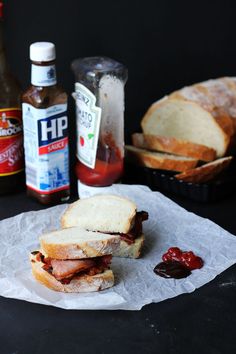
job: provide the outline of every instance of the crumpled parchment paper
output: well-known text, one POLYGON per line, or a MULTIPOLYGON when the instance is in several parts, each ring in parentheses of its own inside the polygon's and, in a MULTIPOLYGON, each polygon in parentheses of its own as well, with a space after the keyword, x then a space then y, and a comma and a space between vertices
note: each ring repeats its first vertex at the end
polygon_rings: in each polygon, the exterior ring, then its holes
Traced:
POLYGON ((149 220, 144 223, 144 231, 146 239, 142 258, 136 260, 130 259, 113 258, 112 265, 116 280, 113 288, 101 292, 81 294, 69 294, 54 292, 35 281, 31 274, 31 268, 29 260, 29 252, 39 248, 38 237, 44 232, 55 229, 60 227, 60 216, 68 206, 62 205, 39 211, 23 213, 0 222, 0 295, 6 297, 20 299, 36 303, 55 306, 66 309, 103 309, 112 310, 116 309, 139 310, 146 304, 157 302, 185 293, 189 293, 210 281, 227 268, 236 262, 236 238, 222 228, 210 221, 188 212, 158 192, 153 192, 146 186, 114 185, 103 189, 101 193, 109 193, 121 195, 129 198, 136 202, 139 210, 146 210, 149 214, 149 220), (202 269, 193 271, 189 277, 180 280, 170 279, 164 279, 156 275, 153 271, 154 266, 161 261, 162 254, 171 246, 177 246, 184 250, 191 250, 203 258, 205 263, 202 269))

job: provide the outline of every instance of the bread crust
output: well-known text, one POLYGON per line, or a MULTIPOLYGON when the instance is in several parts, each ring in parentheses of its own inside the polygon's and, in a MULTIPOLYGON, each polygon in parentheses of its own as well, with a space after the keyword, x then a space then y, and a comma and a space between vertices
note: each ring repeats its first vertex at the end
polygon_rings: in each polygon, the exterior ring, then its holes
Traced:
POLYGON ((78 293, 91 292, 103 290, 112 287, 114 284, 114 275, 112 270, 107 270, 102 273, 92 276, 86 275, 78 277, 74 277, 69 284, 63 284, 60 282, 53 276, 46 271, 42 267, 44 263, 36 261, 34 256, 31 256, 30 259, 31 261, 32 273, 36 280, 48 288, 55 291, 70 293, 78 293))
MULTIPOLYGON (((46 234, 40 237, 40 245, 43 253, 48 255, 49 257, 57 259, 81 259, 97 257, 113 253, 119 246, 120 242, 118 236, 108 235, 109 238, 104 240, 91 240, 80 242, 79 244, 75 242, 75 243, 72 242, 67 244, 61 243, 58 240, 58 243, 52 242, 46 238, 46 234)), ((60 229, 54 233, 60 233, 60 229)))
POLYGON ((142 149, 137 148, 128 145, 125 147, 127 160, 140 166, 147 167, 154 169, 159 169, 177 171, 182 172, 196 167, 198 160, 193 158, 188 160, 183 157, 183 159, 175 159, 172 157, 167 155, 163 155, 163 158, 155 156, 155 153, 142 149))
POLYGON ((148 149, 155 151, 159 151, 176 154, 177 155, 191 157, 204 161, 213 161, 216 157, 216 151, 213 149, 206 146, 189 142, 184 140, 176 139, 177 138, 149 134, 133 133, 132 136, 132 141, 133 145, 139 148, 148 149))
POLYGON ((114 252, 113 256, 116 257, 129 258, 133 258, 135 259, 140 257, 144 242, 145 239, 144 234, 143 234, 136 238, 134 243, 130 244, 123 240, 120 240, 120 248, 116 251, 114 252))
POLYGON ((174 176, 179 180, 181 180, 187 182, 198 183, 202 183, 207 182, 211 180, 220 173, 228 167, 234 157, 230 156, 228 157, 222 158, 214 161, 214 162, 209 163, 202 166, 182 173, 174 176))

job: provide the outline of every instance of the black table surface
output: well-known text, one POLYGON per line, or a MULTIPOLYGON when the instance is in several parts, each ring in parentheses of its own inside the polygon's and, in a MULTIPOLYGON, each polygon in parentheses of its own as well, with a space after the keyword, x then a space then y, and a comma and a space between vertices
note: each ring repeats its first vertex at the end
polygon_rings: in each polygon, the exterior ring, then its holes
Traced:
MULTIPOLYGON (((198 353, 205 354, 236 353, 236 266, 234 265, 218 276, 214 280, 190 294, 184 294, 160 303, 147 305, 140 311, 84 311, 64 310, 17 300, 0 297, 0 354, 24 354, 99 353, 103 354, 128 353, 146 353, 172 354, 198 353)), ((213 204, 200 204, 172 196, 172 199, 185 208, 201 216, 209 218, 230 232, 236 235, 236 194, 224 200, 213 204)), ((13 216, 23 211, 38 210, 44 207, 28 198, 24 191, 17 194, 0 197, 0 219, 13 216)))

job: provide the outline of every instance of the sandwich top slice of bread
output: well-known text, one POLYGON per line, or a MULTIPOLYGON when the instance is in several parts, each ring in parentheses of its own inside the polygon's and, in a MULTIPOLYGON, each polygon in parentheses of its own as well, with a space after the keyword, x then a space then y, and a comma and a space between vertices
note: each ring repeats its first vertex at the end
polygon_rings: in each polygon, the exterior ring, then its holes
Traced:
POLYGON ((229 156, 230 157, 221 158, 197 168, 189 170, 179 174, 175 175, 175 177, 179 180, 181 180, 187 182, 198 183, 202 183, 207 182, 211 180, 228 167, 231 162, 233 157, 229 156))
POLYGON ((61 222, 62 227, 65 228, 75 226, 89 230, 110 233, 125 233, 129 232, 135 217, 137 208, 135 204, 128 199, 119 196, 111 195, 97 195, 92 197, 78 200, 70 205, 62 217, 61 222))
POLYGON ((65 212, 61 221, 62 227, 75 226, 75 225, 89 230, 109 233, 115 236, 120 241, 119 246, 113 253, 114 256, 135 258, 139 257, 143 246, 144 238, 142 227, 142 222, 148 218, 148 215, 145 211, 137 212, 137 206, 131 201, 125 198, 112 195, 98 195, 85 199, 81 199, 71 204, 65 212))
POLYGON ((177 155, 190 157, 198 159, 204 161, 211 161, 215 160, 216 156, 216 151, 213 149, 206 146, 190 142, 185 140, 177 139, 173 137, 163 136, 150 134, 134 133, 132 136, 132 142, 135 147, 154 151, 158 152, 162 152, 171 153, 177 155))
POLYGON ((75 293, 90 292, 99 291, 114 286, 114 276, 112 270, 108 269, 99 272, 94 274, 90 271, 89 273, 85 273, 76 274, 70 278, 65 278, 64 281, 58 279, 51 273, 50 269, 45 268, 45 263, 38 259, 37 255, 31 255, 31 262, 32 272, 35 279, 43 285, 55 291, 75 293))
POLYGON ((155 169, 159 169, 177 171, 181 172, 196 167, 198 160, 195 158, 179 156, 164 153, 152 152, 146 150, 134 147, 135 146, 126 145, 125 149, 126 151, 126 156, 127 160, 131 162, 140 166, 147 167, 155 169))
POLYGON ((112 254, 119 246, 119 240, 116 236, 102 233, 89 231, 76 227, 71 227, 73 228, 64 229, 50 232, 43 235, 39 238, 42 252, 51 258, 64 260, 69 259, 81 259, 104 256, 105 255, 112 254))

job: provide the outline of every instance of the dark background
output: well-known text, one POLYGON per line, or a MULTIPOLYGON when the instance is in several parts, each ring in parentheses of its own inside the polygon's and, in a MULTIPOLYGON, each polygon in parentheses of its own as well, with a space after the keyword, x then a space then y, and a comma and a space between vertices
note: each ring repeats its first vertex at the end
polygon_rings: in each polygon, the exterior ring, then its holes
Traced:
MULTIPOLYGON (((126 88, 126 137, 130 132, 138 129, 141 118, 151 103, 168 93, 185 85, 200 81, 225 75, 234 75, 236 68, 236 2, 232 0, 187 1, 183 0, 119 0, 115 1, 109 0, 66 0, 43 0, 39 1, 31 0, 5 0, 5 36, 9 61, 13 70, 25 89, 30 82, 29 44, 36 41, 51 41, 56 44, 58 80, 70 95, 73 89, 74 78, 70 68, 71 61, 76 58, 85 56, 104 55, 109 56, 125 64, 129 71, 129 77, 126 88)), ((71 131, 74 131, 74 103, 70 97, 69 104, 69 116, 71 124, 71 131)))

